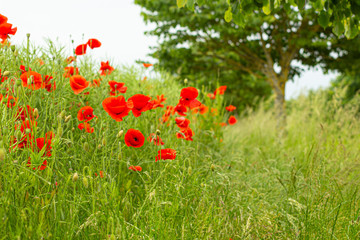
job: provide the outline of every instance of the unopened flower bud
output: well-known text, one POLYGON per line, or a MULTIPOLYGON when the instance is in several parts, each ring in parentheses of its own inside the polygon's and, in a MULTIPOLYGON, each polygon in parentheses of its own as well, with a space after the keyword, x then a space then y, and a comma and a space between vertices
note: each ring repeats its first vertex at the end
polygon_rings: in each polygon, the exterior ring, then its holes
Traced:
POLYGON ((59 137, 60 139, 63 134, 63 129, 61 125, 60 124, 57 130, 57 134, 59 137))
POLYGON ((158 128, 156 131, 156 135, 159 136, 161 135, 161 132, 158 128))
POLYGON ((3 161, 5 158, 6 153, 5 149, 1 148, 0 149, 0 161, 3 161))
POLYGON ((20 79, 18 79, 15 81, 16 85, 17 86, 21 86, 22 82, 20 79))
POLYGON ((122 158, 122 154, 120 153, 119 153, 118 158, 119 162, 122 158))
POLYGON ((26 134, 30 134, 31 132, 31 131, 28 127, 25 131, 26 134))
POLYGON ((39 112, 37 108, 36 107, 33 111, 33 114, 34 118, 38 118, 39 114, 39 112))
POLYGON ((101 149, 102 145, 100 143, 98 146, 98 149, 101 149))
POLYGON ((27 33, 26 36, 29 40, 30 37, 30 33, 27 33))
POLYGON ((64 122, 65 120, 65 123, 69 121, 71 119, 71 115, 67 115, 69 116, 66 116, 64 122))
POLYGON ((211 164, 210 168, 213 172, 215 169, 215 165, 213 164, 211 164))
POLYGON ((75 182, 77 181, 79 177, 78 173, 74 173, 72 180, 75 182))
POLYGON ((106 139, 104 137, 102 140, 102 146, 106 146, 106 139))
POLYGON ((122 135, 124 131, 122 130, 120 130, 117 135, 117 138, 120 138, 122 135))
POLYGON ((62 110, 61 114, 60 112, 60 117, 63 118, 64 118, 66 113, 65 110, 62 110))
POLYGON ((87 177, 84 177, 83 179, 83 183, 86 189, 87 187, 88 189, 88 181, 87 177))
POLYGON ((85 151, 89 151, 89 146, 88 142, 85 142, 83 146, 83 147, 85 151))
POLYGON ((186 77, 184 80, 185 85, 186 84, 188 83, 188 79, 186 77))
POLYGON ((5 77, 10 75, 10 71, 4 71, 4 73, 2 75, 5 77))
POLYGON ((75 128, 74 127, 70 130, 75 131, 75 128))
POLYGON ((15 138, 16 136, 17 140, 20 140, 22 137, 22 132, 19 130, 18 129, 15 133, 15 138))
POLYGON ((190 166, 188 169, 188 174, 191 175, 192 173, 192 168, 190 166))
POLYGON ((17 57, 18 55, 18 51, 16 49, 14 52, 14 56, 17 57))

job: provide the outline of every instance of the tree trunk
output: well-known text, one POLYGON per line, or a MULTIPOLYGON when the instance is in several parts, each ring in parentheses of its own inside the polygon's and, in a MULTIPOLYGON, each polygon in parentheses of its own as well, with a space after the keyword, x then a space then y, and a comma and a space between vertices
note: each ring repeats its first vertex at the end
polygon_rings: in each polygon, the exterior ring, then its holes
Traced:
POLYGON ((286 114, 285 95, 285 84, 286 82, 282 83, 284 84, 278 84, 281 85, 274 88, 275 96, 275 111, 277 119, 277 128, 279 132, 280 137, 281 136, 285 133, 286 121, 286 114))

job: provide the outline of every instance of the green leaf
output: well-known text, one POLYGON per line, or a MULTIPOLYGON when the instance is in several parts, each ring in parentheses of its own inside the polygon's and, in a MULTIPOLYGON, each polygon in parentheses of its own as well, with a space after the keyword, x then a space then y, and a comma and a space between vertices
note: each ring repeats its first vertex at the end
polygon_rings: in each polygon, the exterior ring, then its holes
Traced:
POLYGON ((345 29, 344 30, 344 25, 340 19, 338 17, 336 20, 335 18, 334 25, 334 26, 332 30, 335 35, 339 37, 341 35, 342 35, 345 29))
POLYGON ((299 10, 303 10, 305 5, 305 0, 296 0, 296 3, 299 9, 299 10))
POLYGON ((226 22, 230 22, 232 19, 232 10, 230 6, 226 12, 225 11, 225 16, 224 17, 226 22))
POLYGON ((197 0, 196 3, 200 6, 204 5, 206 1, 207 0, 197 0))
POLYGON ((233 19, 234 23, 241 27, 244 27, 245 25, 245 23, 244 14, 243 14, 239 12, 237 12, 237 13, 233 15, 233 19))
POLYGON ((271 13, 270 5, 270 1, 265 5, 264 5, 262 9, 265 14, 268 15, 271 13))
POLYGON ((177 0, 177 4, 178 8, 180 8, 184 7, 187 2, 187 0, 177 0))
POLYGON ((187 0, 187 4, 186 5, 189 10, 194 11, 195 0, 187 0))
POLYGON ((329 25, 330 19, 330 15, 329 17, 328 13, 323 10, 322 10, 318 19, 318 23, 324 28, 325 28, 329 25))
POLYGON ((358 27, 355 24, 353 20, 351 20, 346 23, 348 24, 345 24, 345 35, 347 38, 348 39, 352 39, 358 35, 359 31, 358 27))

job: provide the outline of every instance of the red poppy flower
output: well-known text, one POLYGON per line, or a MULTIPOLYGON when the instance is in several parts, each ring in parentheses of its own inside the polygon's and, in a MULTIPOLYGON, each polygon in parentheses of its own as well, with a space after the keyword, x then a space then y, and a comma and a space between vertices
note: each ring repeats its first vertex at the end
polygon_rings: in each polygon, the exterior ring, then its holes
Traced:
POLYGON ((168 148, 166 149, 160 149, 162 150, 158 151, 158 155, 155 159, 156 163, 159 160, 174 160, 176 157, 176 151, 174 149, 170 149, 168 148))
POLYGON ((78 112, 78 113, 77 117, 79 121, 83 121, 87 122, 91 120, 95 117, 96 117, 93 113, 93 108, 89 106, 84 106, 86 107, 82 107, 78 112))
POLYGON ((175 121, 178 127, 182 130, 184 130, 188 128, 190 123, 190 120, 187 119, 183 117, 177 117, 176 116, 175 121))
POLYGON ((56 90, 56 84, 54 80, 52 84, 51 81, 52 79, 53 81, 53 77, 51 76, 46 75, 44 81, 44 87, 48 92, 52 92, 52 91, 56 90))
POLYGON ((26 68, 28 68, 23 65, 20 65, 19 70, 20 68, 21 74, 22 74, 28 71, 32 71, 31 67, 30 69, 29 67, 27 71, 26 68))
POLYGON ((194 134, 193 131, 189 128, 182 130, 181 131, 176 133, 177 138, 184 139, 188 141, 193 141, 192 137, 193 137, 194 134))
POLYGON ((1 68, 0 71, 0 82, 3 82, 9 78, 6 76, 2 76, 1 73, 1 68))
POLYGON ((215 108, 211 108, 211 113, 213 116, 217 116, 218 114, 218 110, 215 108))
POLYGON ((155 144, 153 145, 161 146, 159 145, 164 145, 164 143, 162 139, 154 133, 151 133, 149 137, 147 139, 150 143, 152 142, 155 144))
POLYGON ((198 96, 198 90, 196 88, 192 87, 185 87, 187 88, 183 88, 181 91, 180 97, 184 99, 185 101, 189 101, 190 102, 192 100, 196 99, 198 96))
POLYGON ((80 93, 86 89, 89 85, 90 84, 83 76, 79 75, 75 75, 70 77, 70 86, 72 90, 73 90, 76 95, 80 93))
POLYGON ((222 127, 228 126, 227 125, 227 123, 223 122, 222 122, 218 124, 222 127))
POLYGON ((72 66, 68 66, 70 67, 66 67, 64 68, 65 72, 63 75, 65 78, 69 78, 75 74, 76 75, 80 74, 79 73, 79 69, 77 67, 75 71, 75 68, 72 66))
POLYGON ((193 111, 193 113, 197 113, 200 112, 200 114, 206 114, 204 113, 208 112, 208 110, 209 108, 203 104, 199 105, 201 106, 195 108, 191 111, 193 111))
POLYGON ((143 63, 143 65, 145 68, 149 68, 149 67, 153 66, 153 64, 147 63, 143 63))
POLYGON ((230 116, 228 120, 228 122, 230 125, 234 125, 237 121, 237 120, 234 116, 230 116))
MULTIPOLYGON (((51 155, 51 148, 52 150, 51 144, 51 140, 49 139, 41 138, 37 138, 36 141, 36 152, 40 152, 44 147, 45 149, 45 151, 43 156, 41 157, 50 157, 51 155)), ((46 169, 47 165, 47 160, 44 160, 41 166, 38 166, 37 169, 42 170, 46 169)), ((31 159, 30 157, 27 163, 28 166, 31 167, 31 159)), ((32 168, 35 170, 36 168, 37 167, 32 168)))
POLYGON ((87 48, 87 44, 81 44, 77 46, 75 50, 75 54, 78 55, 84 55, 86 52, 87 48))
POLYGON ((2 98, 6 99, 5 98, 8 100, 4 100, 3 103, 4 105, 5 103, 7 107, 10 108, 14 107, 16 105, 18 98, 16 98, 10 95, 7 95, 3 97, 2 93, 1 95, 0 93, 0 100, 1 102, 2 98))
POLYGON ((216 94, 223 95, 224 94, 227 87, 228 86, 222 86, 218 87, 214 92, 214 95, 218 95, 216 94))
POLYGON ((142 167, 140 166, 131 166, 130 165, 129 170, 138 171, 142 171, 142 167))
POLYGON ((150 101, 151 98, 142 94, 136 94, 134 95, 128 99, 129 103, 131 100, 133 103, 133 105, 132 112, 135 117, 139 117, 141 114, 141 113, 146 111, 152 109, 152 105, 150 101))
POLYGON ((89 39, 87 43, 88 46, 92 49, 97 48, 101 46, 101 42, 99 40, 92 38, 94 39, 89 39))
POLYGON ((22 84, 23 86, 33 90, 37 90, 41 88, 44 88, 44 85, 41 74, 38 73, 33 71, 29 71, 22 74, 20 77, 22 81, 22 84))
POLYGON ((157 99, 152 100, 150 101, 152 105, 152 109, 158 108, 159 107, 163 108, 165 106, 161 103, 164 102, 165 102, 166 98, 165 99, 163 93, 161 96, 157 95, 157 99))
POLYGON ((70 56, 65 60, 67 64, 70 64, 74 61, 76 61, 76 58, 74 56, 70 56))
POLYGON ((117 121, 121 121, 123 120, 122 118, 128 115, 131 110, 131 109, 133 106, 132 104, 128 102, 129 103, 126 102, 124 97, 120 95, 121 96, 115 97, 110 97, 103 100, 102 105, 104 109, 110 116, 112 118, 117 121))
POLYGON ((100 75, 105 76, 111 74, 114 69, 113 67, 109 65, 109 61, 105 62, 101 62, 101 64, 100 71, 101 71, 100 75))
POLYGON ((236 107, 232 105, 228 105, 230 106, 225 107, 226 110, 230 112, 234 111, 235 109, 236 111, 236 107))
POLYGON ((94 79, 92 84, 90 85, 93 87, 99 87, 101 82, 101 79, 94 79))
POLYGON ((211 99, 215 99, 216 98, 215 94, 211 93, 208 93, 207 96, 211 99))
POLYGON ((181 116, 186 116, 185 112, 187 112, 187 108, 184 106, 180 104, 179 104, 174 108, 174 112, 179 114, 181 116))
POLYGON ((145 139, 144 135, 138 130, 133 129, 129 129, 126 133, 124 139, 125 140, 125 144, 129 147, 139 148, 143 146, 145 139))
POLYGON ((80 123, 78 126, 79 129, 81 130, 85 129, 85 131, 89 133, 93 133, 94 132, 94 128, 90 126, 91 125, 87 122, 83 122, 85 123, 80 123))
POLYGON ((7 39, 9 34, 10 35, 15 35, 17 31, 17 28, 12 28, 12 24, 8 23, 7 24, 8 18, 0 14, 0 37, 2 40, 2 42, 5 42, 7 39))
POLYGON ((113 96, 117 95, 117 93, 126 93, 127 89, 127 87, 123 86, 126 84, 124 83, 113 81, 109 81, 108 83, 110 86, 110 95, 113 96))
POLYGON ((33 117, 34 110, 28 105, 27 104, 26 108, 22 107, 19 108, 17 112, 16 119, 18 120, 25 121, 26 119, 27 118, 31 120, 34 120, 34 115, 33 117))
POLYGON ((103 178, 104 176, 103 171, 99 171, 100 177, 103 178))

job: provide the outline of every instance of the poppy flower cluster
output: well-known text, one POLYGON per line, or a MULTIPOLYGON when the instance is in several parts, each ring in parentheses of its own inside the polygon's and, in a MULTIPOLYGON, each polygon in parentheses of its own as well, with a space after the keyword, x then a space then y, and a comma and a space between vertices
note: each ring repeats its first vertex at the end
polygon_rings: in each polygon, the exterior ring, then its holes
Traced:
POLYGON ((85 129, 85 131, 89 133, 93 133, 94 132, 94 128, 90 126, 89 120, 90 121, 96 117, 97 119, 97 116, 93 114, 93 108, 89 106, 84 106, 86 107, 82 107, 78 112, 77 117, 80 122, 81 122, 78 126, 79 129, 81 130, 85 129))
POLYGON ((108 83, 110 87, 110 96, 115 96, 119 94, 120 93, 126 93, 127 89, 127 88, 125 85, 124 87, 125 83, 118 82, 114 81, 109 81, 108 83))
POLYGON ((208 93, 207 97, 208 96, 211 99, 215 99, 216 97, 216 95, 224 95, 225 92, 227 88, 227 86, 223 85, 225 86, 221 86, 217 88, 216 89, 214 92, 215 93, 208 93))
POLYGON ((101 46, 101 42, 98 40, 94 38, 87 40, 87 43, 78 45, 75 49, 75 54, 78 55, 82 55, 86 54, 87 48, 88 45, 91 49, 97 48, 101 46))
POLYGON ((0 39, 2 39, 1 43, 5 43, 5 42, 9 36, 10 35, 15 35, 17 31, 17 27, 13 28, 11 24, 7 22, 8 20, 8 18, 3 15, 0 14, 0 39))

